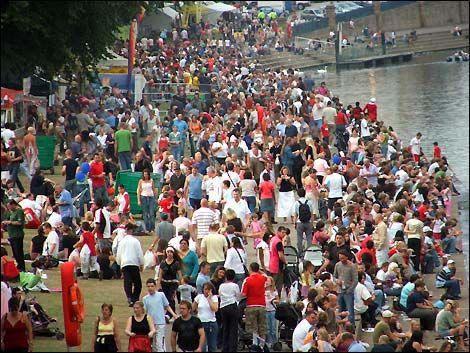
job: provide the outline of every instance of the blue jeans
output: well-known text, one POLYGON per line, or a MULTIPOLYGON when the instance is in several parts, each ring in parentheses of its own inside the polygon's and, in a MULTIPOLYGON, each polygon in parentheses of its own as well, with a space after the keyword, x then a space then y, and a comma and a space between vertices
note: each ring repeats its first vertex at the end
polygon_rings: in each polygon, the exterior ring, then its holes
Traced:
POLYGON ((130 151, 125 151, 127 152, 118 152, 118 158, 121 170, 131 170, 131 162, 132 160, 130 151))
POLYGON ((181 137, 181 141, 180 152, 182 157, 184 157, 185 149, 186 144, 187 136, 186 134, 182 134, 181 137))
POLYGON ((311 122, 311 126, 309 127, 314 128, 319 130, 321 127, 323 123, 323 120, 322 119, 318 119, 316 120, 312 119, 311 122))
POLYGON ((144 221, 145 227, 147 232, 154 231, 155 229, 155 214, 156 202, 154 197, 152 196, 141 196, 141 200, 142 216, 144 221))
POLYGON ((246 200, 247 203, 251 213, 253 214, 255 210, 256 206, 256 197, 254 196, 250 196, 246 197, 246 196, 242 198, 245 200, 246 200))
POLYGON ((445 254, 455 254, 456 252, 456 238, 453 236, 449 237, 447 237, 442 240, 442 248, 445 254))
POLYGON ((94 187, 93 192, 94 201, 96 204, 96 200, 100 199, 103 201, 103 205, 107 205, 109 201, 107 190, 105 186, 102 186, 95 189, 94 187))
POLYGON ((384 291, 387 296, 391 296, 400 297, 402 288, 386 288, 384 291))
POLYGON ((447 280, 444 285, 444 286, 442 287, 447 288, 447 294, 448 294, 455 297, 458 296, 462 295, 461 294, 460 284, 458 280, 453 280, 455 279, 451 280, 447 280))
POLYGON ((374 289, 375 298, 374 302, 376 303, 378 307, 376 311, 377 315, 381 310, 381 307, 385 305, 385 299, 384 294, 382 290, 376 289, 375 291, 374 289))
POLYGON ((215 352, 217 349, 217 344, 218 326, 217 322, 203 322, 202 325, 204 329, 206 337, 206 343, 204 344, 203 351, 206 352, 215 352))
POLYGON ((277 322, 275 318, 275 311, 267 311, 266 314, 267 334, 267 343, 269 344, 273 344, 277 342, 277 322))
POLYGON ((176 160, 179 162, 181 161, 181 147, 179 146, 174 146, 172 147, 171 148, 171 152, 175 159, 176 160))
POLYGON ((10 165, 10 180, 14 180, 12 181, 17 185, 20 192, 24 194, 25 190, 18 176, 19 175, 20 165, 19 163, 12 163, 14 164, 10 165))
POLYGON ((348 319, 350 323, 354 326, 355 326, 355 322, 354 315, 355 317, 354 306, 354 292, 352 293, 339 293, 338 296, 338 302, 341 311, 345 311, 347 310, 349 312, 348 319))
POLYGON ((355 163, 358 161, 360 153, 358 152, 352 152, 351 155, 352 162, 355 163))

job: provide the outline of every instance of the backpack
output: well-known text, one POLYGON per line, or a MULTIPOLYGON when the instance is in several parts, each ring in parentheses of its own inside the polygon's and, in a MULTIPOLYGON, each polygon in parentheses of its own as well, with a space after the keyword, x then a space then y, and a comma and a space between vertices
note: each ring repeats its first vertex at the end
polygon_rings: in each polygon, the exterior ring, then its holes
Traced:
POLYGON ((305 203, 303 203, 299 201, 300 206, 299 207, 299 219, 302 223, 306 223, 310 222, 312 214, 310 208, 308 204, 308 200, 306 200, 305 203))

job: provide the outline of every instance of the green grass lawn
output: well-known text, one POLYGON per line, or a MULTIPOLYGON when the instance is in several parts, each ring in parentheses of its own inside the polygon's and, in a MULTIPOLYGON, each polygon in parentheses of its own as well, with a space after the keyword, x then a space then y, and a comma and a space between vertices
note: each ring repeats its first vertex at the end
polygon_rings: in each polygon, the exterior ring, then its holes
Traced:
MULTIPOLYGON (((79 280, 79 285, 83 293, 85 304, 85 319, 82 325, 82 351, 93 351, 91 339, 94 319, 100 314, 100 307, 102 303, 109 303, 113 304, 114 310, 113 315, 116 319, 118 323, 121 335, 121 347, 126 352, 128 345, 128 340, 124 333, 125 326, 127 319, 132 313, 132 308, 128 307, 127 300, 124 292, 122 280, 106 280, 100 281, 97 279, 79 280)), ((57 319, 57 327, 64 332, 62 301, 62 293, 45 293, 33 292, 29 295, 35 296, 48 314, 57 319)), ((34 351, 42 351, 61 352, 66 351, 66 346, 65 339, 61 341, 57 341, 54 337, 50 338, 39 337, 34 340, 34 351)), ((45 271, 48 277, 45 281, 46 286, 51 289, 61 287, 60 274, 60 268, 45 271)), ((29 252, 30 240, 36 234, 36 230, 26 230, 24 245, 25 254, 29 252)), ((55 182, 63 182, 64 178, 56 173, 59 173, 59 167, 55 167, 56 174, 52 175, 46 170, 45 176, 55 182)), ((154 277, 154 270, 144 270, 141 274, 143 284, 149 278, 154 277)), ((144 251, 151 243, 153 239, 147 236, 138 238, 142 244, 144 251)), ((28 191, 30 189, 25 178, 21 178, 23 184, 28 191)), ((142 296, 146 294, 145 283, 143 286, 142 296)), ((6 246, 10 256, 11 254, 11 248, 6 246)), ((49 327, 54 327, 53 324, 49 327)))

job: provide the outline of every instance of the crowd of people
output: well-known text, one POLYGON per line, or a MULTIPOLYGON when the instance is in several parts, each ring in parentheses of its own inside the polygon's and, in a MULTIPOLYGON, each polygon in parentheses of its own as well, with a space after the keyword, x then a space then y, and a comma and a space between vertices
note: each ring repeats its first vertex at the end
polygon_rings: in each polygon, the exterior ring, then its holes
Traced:
POLYGON ((236 351, 247 335, 248 346, 266 343, 272 350, 279 341, 288 340, 294 351, 361 352, 368 348, 357 336, 356 326, 373 334, 372 351, 423 351, 423 331, 436 331, 441 338, 454 335, 460 348, 466 350, 468 323, 460 314, 461 288, 453 258, 462 252, 462 235, 452 211, 453 195, 457 195, 450 167, 437 142, 429 159, 423 154, 420 132, 408 143, 380 118, 375 97, 366 103, 332 95, 325 82, 308 84, 292 71, 262 71, 242 53, 238 44, 244 40, 258 50, 267 45, 266 32, 277 33, 276 19, 260 19, 255 13, 238 32, 223 21, 216 27, 197 25, 189 29, 176 27, 139 43, 137 65, 148 81, 149 94, 135 104, 115 87, 96 95, 90 89, 82 96, 70 88, 64 101, 48 109, 46 118, 30 112, 25 137, 17 138, 11 123, 2 128, 2 235, 7 235, 13 258, 2 248, 2 349, 31 349, 33 341, 27 316, 19 310, 18 298, 11 295, 12 281, 26 271, 25 259, 31 260, 33 271, 57 267, 60 261, 74 261, 78 280, 122 280, 127 302, 134 312, 125 324, 114 320, 112 303, 104 303, 93 327, 94 351, 121 351, 120 325, 129 339, 129 351, 165 351, 167 341, 173 351, 236 351), (38 164, 36 133, 56 135, 59 144, 63 184, 46 179, 38 164), (287 337, 280 336, 280 310, 287 299, 297 315, 287 337), (115 184, 118 170, 142 172, 134 191, 115 184), (435 286, 444 290, 432 298, 422 275, 436 273, 435 286), (161 87, 173 83, 177 89, 170 95, 168 111, 159 111, 165 100, 161 87), (285 252, 293 247, 303 265, 293 270, 285 252), (142 296, 142 268, 155 269, 155 278, 145 279, 147 294, 142 296), (306 259, 313 246, 323 254, 320 265, 306 259), (142 219, 131 213, 131 192, 142 210, 142 219), (38 229, 30 244, 24 244, 25 228, 38 229), (150 235, 154 239, 150 247, 143 250, 139 235, 150 235), (401 330, 400 318, 414 319, 408 332, 401 330), (27 191, 18 176, 21 170, 31 182, 27 191), (171 322, 170 338, 164 329, 171 322))

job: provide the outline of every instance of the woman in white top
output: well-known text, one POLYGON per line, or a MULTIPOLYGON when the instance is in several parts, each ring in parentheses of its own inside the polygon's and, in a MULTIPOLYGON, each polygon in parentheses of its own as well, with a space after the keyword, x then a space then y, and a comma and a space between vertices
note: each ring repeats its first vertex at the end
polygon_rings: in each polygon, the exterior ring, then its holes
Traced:
POLYGON ((233 352, 237 351, 238 331, 239 311, 237 303, 240 297, 240 287, 234 282, 236 274, 234 270, 228 269, 225 273, 226 281, 220 285, 219 289, 220 305, 221 319, 222 317, 223 335, 222 340, 223 344, 222 348, 222 352, 233 352))
POLYGON ((244 250, 239 237, 233 237, 231 243, 232 241, 232 247, 227 250, 226 259, 224 265, 225 269, 231 269, 235 271, 235 282, 239 285, 240 289, 245 276, 245 269, 247 256, 244 250))
POLYGON ((321 186, 322 184, 323 186, 323 180, 326 175, 327 175, 327 171, 329 168, 329 166, 327 162, 324 158, 325 158, 325 154, 326 153, 322 152, 318 155, 318 157, 314 162, 313 167, 317 172, 317 178, 321 186))
POLYGON ((173 224, 175 227, 177 232, 182 231, 189 231, 189 228, 191 221, 190 219, 186 217, 186 212, 184 208, 179 208, 178 211, 178 217, 173 220, 173 224))
POLYGON ((144 169, 142 173, 142 177, 139 181, 137 189, 137 198, 138 204, 142 209, 142 214, 145 226, 147 232, 155 231, 155 222, 156 200, 157 191, 148 169, 144 169))
POLYGON ((258 188, 256 182, 253 178, 251 171, 247 170, 244 175, 244 179, 240 181, 239 187, 241 188, 242 192, 242 197, 247 203, 251 213, 255 213, 256 201, 256 196, 258 188))
POLYGON ((208 282, 203 285, 203 293, 196 296, 194 300, 192 308, 193 312, 197 312, 197 316, 201 321, 205 331, 206 339, 205 347, 204 351, 209 352, 215 352, 217 348, 218 325, 216 321, 215 313, 217 312, 219 304, 217 295, 214 295, 215 288, 211 282, 208 282))
POLYGON ((352 129, 352 134, 349 139, 348 144, 348 152, 351 157, 353 164, 354 162, 355 164, 358 159, 359 155, 358 148, 359 150, 359 142, 360 136, 359 138, 358 130, 355 128, 352 129))
POLYGON ((228 146, 224 140, 222 139, 222 135, 218 134, 215 142, 212 144, 211 149, 213 154, 217 160, 219 164, 223 164, 228 155, 228 146))

